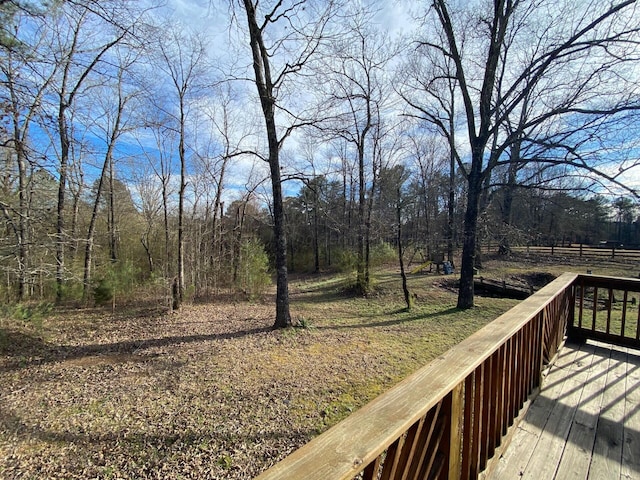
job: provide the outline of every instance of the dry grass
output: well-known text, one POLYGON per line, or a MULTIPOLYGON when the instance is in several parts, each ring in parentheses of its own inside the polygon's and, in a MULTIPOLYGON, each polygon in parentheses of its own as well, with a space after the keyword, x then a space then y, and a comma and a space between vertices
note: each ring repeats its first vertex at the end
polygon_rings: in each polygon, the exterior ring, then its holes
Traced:
MULTIPOLYGON (((272 331, 273 309, 269 298, 263 303, 217 302, 188 306, 176 314, 130 309, 122 313, 97 310, 58 310, 38 324, 4 319, 0 325, 0 478, 212 478, 229 479, 253 477, 420 366, 447 349, 516 303, 512 300, 478 298, 478 307, 468 311, 455 310, 456 295, 449 278, 435 275, 412 276, 410 287, 417 297, 416 308, 404 311, 396 272, 382 272, 377 275, 376 295, 367 299, 344 296, 340 277, 312 277, 292 279, 292 315, 306 328, 272 331)), ((511 275, 523 269, 522 259, 512 264, 502 262, 491 267, 494 276, 511 275)), ((559 274, 551 264, 541 270, 559 274)))

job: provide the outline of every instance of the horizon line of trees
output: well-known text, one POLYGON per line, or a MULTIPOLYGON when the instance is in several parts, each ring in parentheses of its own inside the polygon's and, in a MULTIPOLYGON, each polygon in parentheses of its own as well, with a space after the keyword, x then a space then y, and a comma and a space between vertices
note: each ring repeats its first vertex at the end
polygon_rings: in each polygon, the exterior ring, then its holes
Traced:
POLYGON ((0 208, 4 231, 0 253, 5 301, 42 299, 100 301, 154 281, 173 309, 186 299, 233 290, 255 295, 269 282, 269 272, 276 272, 276 327, 290 326, 287 272, 340 268, 354 272, 354 290, 366 295, 371 287, 371 265, 380 258, 410 261, 440 255, 454 263, 461 252, 459 308, 473 307, 473 268, 479 264, 478 243, 492 238, 505 253, 515 244, 616 240, 626 244, 638 243, 636 191, 623 180, 640 162, 638 129, 640 36, 636 2, 497 0, 475 8, 458 1, 432 0, 416 7, 416 32, 395 38, 380 28, 376 9, 338 0, 211 2, 210 14, 225 23, 224 34, 207 35, 177 21, 157 3, 83 0, 45 2, 9 0, 0 3, 0 165, 0 208), (616 199, 609 203, 595 194, 617 188, 616 199), (286 181, 303 185, 295 196, 287 196, 286 181), (211 44, 224 54, 213 58, 211 44))
MULTIPOLYGON (((174 301, 170 290, 175 279, 169 277, 165 251, 177 251, 178 206, 170 205, 167 214, 170 235, 168 247, 165 243, 165 227, 160 208, 143 211, 140 206, 151 201, 136 202, 132 191, 118 177, 116 172, 113 185, 108 182, 102 187, 111 194, 99 203, 94 226, 94 278, 89 299, 83 297, 86 237, 68 238, 70 265, 67 270, 65 300, 103 303, 116 295, 128 296, 156 284, 156 293, 164 297, 168 307, 174 301)), ((261 295, 272 280, 274 260, 272 252, 273 237, 271 213, 263 198, 254 193, 232 201, 227 205, 221 202, 217 220, 212 217, 211 204, 194 202, 183 220, 186 290, 188 299, 210 298, 220 294, 243 293, 249 298, 261 295)), ((482 245, 597 245, 604 241, 611 241, 631 247, 640 246, 640 221, 637 205, 626 196, 608 202, 604 197, 536 189, 521 189, 515 192, 512 209, 515 219, 507 230, 502 220, 503 189, 495 189, 490 205, 481 221, 482 245)), ((379 171, 378 185, 372 193, 371 264, 397 264, 397 243, 403 244, 405 263, 420 263, 437 258, 446 258, 448 224, 448 177, 436 169, 425 178, 415 170, 400 165, 379 171), (398 238, 397 205, 401 207, 401 238, 398 238)), ((357 261, 357 232, 353 229, 358 209, 351 185, 319 176, 308 180, 296 195, 284 198, 284 210, 287 221, 288 271, 298 273, 342 272, 355 274, 357 261)), ((29 180, 31 185, 32 267, 23 300, 51 300, 55 298, 55 215, 57 180, 45 170, 37 170, 29 180)), ((464 204, 464 180, 458 177, 453 230, 454 258, 456 264, 461 250, 464 204)), ((96 182, 78 202, 77 218, 66 218, 80 232, 86 231, 93 216, 93 197, 98 187, 96 182)), ((2 264, 5 280, 2 297, 6 303, 18 301, 18 268, 6 259, 2 264)), ((1 249, 6 252, 14 248, 8 235, 1 249)))

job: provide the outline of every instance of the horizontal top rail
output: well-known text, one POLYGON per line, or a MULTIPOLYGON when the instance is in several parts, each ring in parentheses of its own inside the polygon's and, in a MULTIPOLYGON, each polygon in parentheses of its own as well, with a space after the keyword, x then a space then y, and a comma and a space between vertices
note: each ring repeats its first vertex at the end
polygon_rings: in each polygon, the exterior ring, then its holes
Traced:
POLYGON ((625 290, 633 292, 640 292, 640 279, 626 278, 607 276, 583 274, 578 274, 578 281, 583 282, 590 287, 607 288, 611 288, 615 290, 625 290))
POLYGON ((259 480, 291 479, 326 480, 350 479, 381 454, 386 448, 415 422, 463 382, 472 372, 556 298, 558 293, 570 288, 578 276, 577 274, 565 273, 549 284, 454 347, 432 361, 321 435, 315 438, 258 477, 259 480))
POLYGON ((575 283, 576 291, 576 314, 569 326, 568 336, 576 341, 591 339, 597 340, 617 345, 640 349, 640 279, 585 275, 579 275, 575 283))

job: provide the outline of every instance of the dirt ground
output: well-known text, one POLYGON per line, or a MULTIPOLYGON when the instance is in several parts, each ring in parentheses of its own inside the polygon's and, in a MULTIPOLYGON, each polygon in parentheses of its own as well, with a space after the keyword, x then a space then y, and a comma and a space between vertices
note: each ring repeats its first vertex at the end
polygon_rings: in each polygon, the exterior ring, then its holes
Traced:
MULTIPOLYGON (((291 282, 293 316, 305 327, 274 331, 272 297, 254 303, 226 300, 186 306, 179 313, 164 313, 160 308, 126 306, 115 310, 58 309, 39 322, 4 320, 0 325, 0 478, 7 479, 104 479, 142 478, 247 479, 256 475, 405 376, 518 302, 479 298, 477 308, 462 312, 455 309, 455 292, 448 277, 433 274, 412 276, 410 286, 416 297, 416 308, 404 311, 396 271, 377 275, 376 294, 369 298, 351 298, 341 291, 340 280, 332 277, 300 277, 291 282)), ((524 272, 523 260, 501 264, 494 274, 506 276, 524 272)), ((542 269, 532 262, 531 272, 557 274, 562 268, 548 265, 542 269)))

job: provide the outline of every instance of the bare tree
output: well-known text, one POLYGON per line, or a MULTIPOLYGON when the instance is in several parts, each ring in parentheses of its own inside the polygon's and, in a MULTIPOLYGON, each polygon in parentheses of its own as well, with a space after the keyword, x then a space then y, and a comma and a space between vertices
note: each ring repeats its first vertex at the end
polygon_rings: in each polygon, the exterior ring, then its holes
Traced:
MULTIPOLYGON (((9 153, 9 157, 15 159, 17 182, 18 204, 14 206, 3 202, 2 210, 7 221, 12 227, 17 247, 16 257, 17 263, 17 299, 21 302, 28 294, 29 273, 31 266, 30 250, 29 246, 33 240, 30 235, 31 229, 30 194, 31 174, 36 164, 36 155, 30 145, 31 124, 38 120, 41 110, 43 98, 58 69, 58 64, 49 61, 43 49, 47 44, 46 27, 41 18, 27 26, 24 18, 12 11, 14 29, 10 34, 11 41, 7 40, 0 42, 2 53, 0 65, 6 97, 2 98, 4 113, 7 123, 6 136, 2 143, 9 153), (32 28, 32 43, 26 45, 18 39, 23 28, 32 28)), ((7 173, 13 169, 7 164, 7 173)))
MULTIPOLYGON (((178 138, 178 157, 180 165, 180 181, 178 195, 178 222, 177 229, 178 237, 177 260, 177 286, 174 290, 173 309, 179 308, 183 301, 185 288, 184 227, 185 195, 187 172, 187 123, 190 110, 190 100, 203 85, 203 76, 207 69, 206 60, 206 52, 203 40, 194 34, 186 35, 174 25, 167 25, 162 28, 162 34, 158 39, 159 62, 158 66, 167 76, 171 85, 171 89, 176 101, 176 111, 170 110, 166 113, 173 117, 178 138), (170 41, 166 42, 168 34, 170 41)), ((161 108, 168 108, 165 104, 161 108)), ((171 102, 168 107, 174 106, 171 102)))
POLYGON ((57 291, 56 298, 58 302, 62 300, 65 277, 65 250, 66 246, 65 209, 68 173, 72 140, 68 112, 78 96, 84 94, 83 89, 90 75, 95 72, 98 66, 108 52, 128 35, 128 28, 118 27, 114 34, 96 38, 95 30, 103 19, 95 17, 90 4, 78 3, 61 5, 51 17, 54 27, 53 37, 54 59, 59 64, 60 74, 52 84, 57 100, 56 111, 59 161, 58 172, 59 179, 56 230, 56 279, 57 291))
POLYGON ((322 73, 322 85, 331 91, 325 93, 335 111, 329 130, 352 146, 355 150, 358 178, 357 187, 358 191, 357 266, 356 289, 365 295, 370 289, 369 256, 369 244, 372 192, 375 187, 376 173, 380 165, 375 162, 376 134, 380 133, 381 111, 388 102, 390 87, 387 71, 391 61, 397 53, 392 46, 388 37, 371 28, 371 12, 359 11, 347 18, 346 33, 334 41, 326 57, 322 73), (371 188, 371 194, 366 194, 371 188))
MULTIPOLYGON (((467 8, 454 8, 445 0, 434 0, 429 19, 446 40, 443 44, 429 38, 421 40, 421 45, 454 62, 452 71, 456 82, 456 93, 463 105, 469 145, 469 164, 460 162, 468 183, 458 308, 473 307, 473 273, 476 251, 477 229, 483 189, 493 169, 500 164, 507 149, 523 135, 533 139, 542 127, 550 128, 562 124, 588 124, 595 118, 616 116, 638 107, 633 83, 629 81, 614 82, 613 78, 627 78, 626 62, 637 57, 638 24, 633 19, 637 8, 633 0, 627 0, 607 5, 597 2, 536 2, 512 0, 501 0, 467 8), (509 116, 520 111, 532 93, 541 99, 525 123, 511 134, 505 134, 502 130, 509 116)), ((561 161, 595 174, 598 168, 580 160, 580 152, 574 150, 561 161)), ((613 176, 600 171, 612 181, 613 176)))
POLYGON ((104 88, 97 103, 102 107, 101 111, 92 110, 89 114, 99 116, 105 123, 99 127, 104 137, 106 145, 103 164, 96 188, 95 197, 86 237, 83 279, 83 301, 88 299, 92 276, 92 266, 95 230, 105 184, 109 184, 109 234, 110 256, 113 262, 115 255, 114 195, 113 191, 114 177, 113 173, 114 151, 116 143, 121 136, 134 128, 127 116, 126 110, 131 102, 140 93, 135 91, 128 91, 125 85, 127 69, 135 62, 135 56, 125 55, 119 59, 121 64, 117 66, 116 83, 112 88, 104 88))
MULTIPOLYGON (((454 266, 455 215, 456 197, 456 172, 461 161, 458 155, 458 148, 456 144, 456 127, 459 115, 456 99, 456 81, 453 61, 449 56, 439 55, 439 52, 418 44, 417 48, 411 49, 405 65, 398 73, 397 90, 409 108, 404 114, 423 123, 418 127, 430 132, 434 130, 445 139, 449 147, 446 246, 447 260, 454 266)), ((442 34, 438 39, 439 45, 447 42, 442 34)))
POLYGON ((223 240, 222 236, 221 221, 224 211, 223 193, 225 192, 228 172, 233 160, 245 156, 253 156, 251 152, 243 149, 242 145, 246 143, 251 129, 244 120, 244 113, 237 102, 236 95, 229 83, 224 83, 215 90, 218 101, 204 110, 204 115, 211 127, 206 141, 197 155, 202 172, 203 182, 209 188, 214 190, 213 204, 207 209, 211 216, 211 234, 209 267, 213 277, 213 283, 217 289, 218 283, 217 279, 225 266, 222 259, 223 240))
POLYGON ((286 107, 286 87, 293 77, 300 75, 315 55, 319 46, 325 39, 327 28, 335 7, 334 2, 290 1, 277 1, 261 3, 256 0, 244 0, 240 3, 246 16, 253 63, 254 82, 258 93, 265 124, 268 149, 267 161, 269 165, 272 191, 277 287, 275 328, 283 328, 292 324, 289 306, 287 263, 287 248, 280 159, 280 152, 284 142, 297 127, 317 120, 300 112, 294 113, 286 107), (281 116, 289 119, 288 125, 278 130, 281 116))
POLYGON ((163 238, 162 245, 162 274, 165 280, 170 282, 175 275, 172 235, 173 230, 171 220, 172 209, 171 198, 174 193, 173 180, 174 161, 173 156, 178 141, 176 131, 167 125, 172 121, 163 111, 159 110, 150 102, 142 113, 146 122, 144 134, 150 134, 151 141, 143 137, 142 132, 136 137, 148 168, 152 175, 146 175, 147 168, 141 168, 144 175, 137 183, 139 192, 146 194, 142 197, 143 212, 147 221, 147 234, 141 239, 149 261, 152 249, 150 232, 153 228, 156 212, 161 209, 162 215, 163 238), (159 197, 159 203, 156 198, 159 197))

